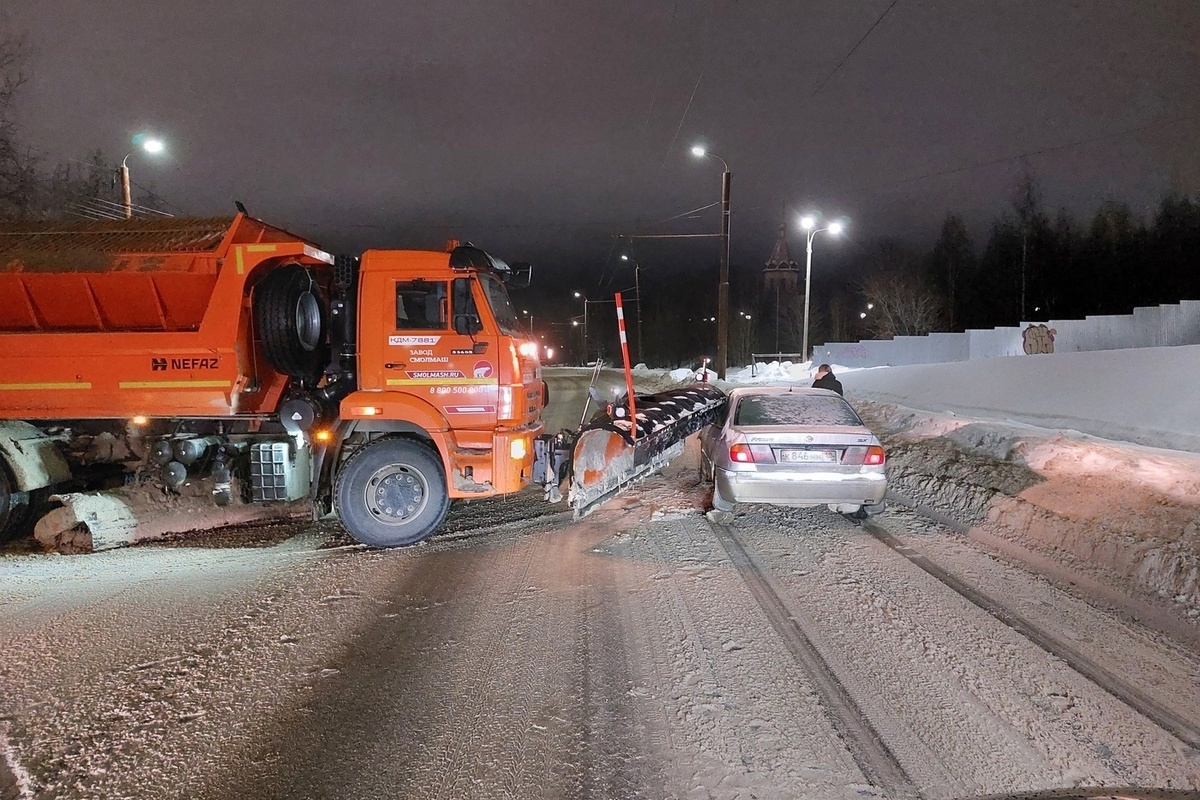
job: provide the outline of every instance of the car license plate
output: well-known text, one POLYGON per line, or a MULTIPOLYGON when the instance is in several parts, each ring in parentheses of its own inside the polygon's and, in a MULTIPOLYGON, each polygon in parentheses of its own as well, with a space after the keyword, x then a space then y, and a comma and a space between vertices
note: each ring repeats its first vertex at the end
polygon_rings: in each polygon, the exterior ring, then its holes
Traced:
POLYGON ((836 452, 831 450, 782 450, 780 453, 780 461, 783 463, 836 463, 837 459, 836 452))

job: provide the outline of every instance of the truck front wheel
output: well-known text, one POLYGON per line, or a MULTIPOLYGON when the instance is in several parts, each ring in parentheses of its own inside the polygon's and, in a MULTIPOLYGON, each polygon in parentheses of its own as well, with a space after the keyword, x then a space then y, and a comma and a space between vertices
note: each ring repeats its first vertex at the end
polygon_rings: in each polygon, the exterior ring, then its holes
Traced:
POLYGON ((335 502, 338 515, 348 532, 358 541, 372 547, 397 547, 415 544, 425 539, 440 526, 448 511, 449 501, 445 475, 440 459, 430 447, 409 439, 387 438, 372 442, 349 459, 339 471, 335 487, 335 502))

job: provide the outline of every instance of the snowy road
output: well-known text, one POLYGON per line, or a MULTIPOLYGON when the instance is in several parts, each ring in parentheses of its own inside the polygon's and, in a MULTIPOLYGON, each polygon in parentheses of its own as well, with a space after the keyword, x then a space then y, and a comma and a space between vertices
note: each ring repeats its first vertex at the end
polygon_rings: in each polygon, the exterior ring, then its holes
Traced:
POLYGON ((1200 652, 1194 639, 1174 639, 995 556, 976 543, 902 509, 889 510, 871 530, 823 509, 749 509, 724 526, 708 522, 692 454, 579 523, 530 495, 457 509, 446 532, 424 546, 390 553, 338 546, 338 533, 317 528, 258 549, 142 547, 83 557, 13 557, 0 562, 0 729, 27 796, 43 798, 738 797, 958 797, 1081 785, 1200 788, 1200 652))

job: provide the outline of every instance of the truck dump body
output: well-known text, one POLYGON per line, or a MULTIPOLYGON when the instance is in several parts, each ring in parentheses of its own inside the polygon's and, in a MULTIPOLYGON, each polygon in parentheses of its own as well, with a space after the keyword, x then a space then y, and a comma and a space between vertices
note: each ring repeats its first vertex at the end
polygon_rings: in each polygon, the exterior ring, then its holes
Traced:
POLYGON ((288 378, 273 369, 255 345, 250 300, 251 285, 265 264, 295 263, 321 269, 333 259, 301 238, 241 214, 232 218, 172 218, 131 222, 21 223, 19 228, 0 228, 0 413, 9 418, 52 419, 155 417, 223 417, 272 413, 287 386, 288 378))

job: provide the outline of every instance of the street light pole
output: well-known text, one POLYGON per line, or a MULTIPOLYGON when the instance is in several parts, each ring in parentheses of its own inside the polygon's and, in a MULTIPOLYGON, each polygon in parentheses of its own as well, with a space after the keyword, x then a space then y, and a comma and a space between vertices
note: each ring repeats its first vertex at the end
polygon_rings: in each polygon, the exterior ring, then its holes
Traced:
POLYGON ((127 220, 132 218, 132 212, 131 189, 129 169, 127 163, 128 153, 121 163, 119 170, 122 188, 122 194, 123 216, 127 220))
POLYGON ((588 306, 589 302, 585 295, 579 292, 575 292, 574 297, 583 299, 584 307, 583 333, 584 347, 584 365, 588 363, 590 353, 589 351, 588 328, 588 306))
POLYGON ((728 164, 723 158, 698 145, 692 148, 691 153, 697 157, 711 157, 720 161, 723 165, 721 211, 722 215, 721 228, 721 256, 718 292, 717 373, 719 379, 725 379, 726 375, 728 355, 729 299, 730 215, 731 171, 728 164))
POLYGON ((810 215, 804 215, 800 221, 801 227, 807 232, 806 243, 805 298, 804 308, 802 352, 804 359, 809 360, 809 319, 811 288, 811 277, 812 245, 816 234, 827 230, 831 235, 838 236, 845 226, 840 222, 834 222, 823 228, 816 228, 816 218, 810 215))
POLYGON ((635 259, 630 259, 628 255, 622 255, 620 260, 627 261, 631 260, 635 268, 635 290, 637 305, 637 359, 639 363, 645 363, 644 357, 642 327, 642 302, 640 292, 640 263, 635 259))
POLYGON ((809 318, 810 314, 812 243, 816 230, 810 230, 807 235, 805 283, 805 300, 804 307, 802 356, 804 360, 809 360, 809 351, 808 347, 809 337, 809 318))
MULTIPOLYGON (((132 219, 131 181, 127 161, 134 151, 130 151, 122 160, 119 171, 122 187, 122 202, 124 219, 132 219)), ((140 135, 134 139, 136 143, 141 136, 140 148, 149 154, 160 154, 165 148, 165 144, 159 139, 140 135)))

